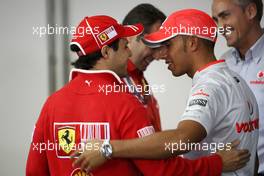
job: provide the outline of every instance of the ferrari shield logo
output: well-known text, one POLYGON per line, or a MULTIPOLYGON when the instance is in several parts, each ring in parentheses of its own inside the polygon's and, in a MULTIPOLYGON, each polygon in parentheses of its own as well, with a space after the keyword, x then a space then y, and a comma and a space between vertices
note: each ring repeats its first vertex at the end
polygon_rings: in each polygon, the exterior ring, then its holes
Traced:
POLYGON ((66 127, 68 126, 58 129, 58 134, 59 144, 61 148, 65 153, 69 154, 72 150, 73 146, 74 148, 75 142, 75 128, 73 127, 66 127))
POLYGON ((54 125, 54 140, 56 144, 56 149, 55 147, 57 157, 60 158, 70 158, 70 155, 75 151, 82 148, 84 143, 85 143, 89 140, 94 139, 99 139, 103 140, 107 139, 110 140, 110 127, 109 123, 99 122, 91 122, 93 123, 85 122, 55 122, 54 125))
POLYGON ((108 36, 104 33, 103 33, 99 36, 102 42, 105 42, 107 39, 108 41, 108 36))

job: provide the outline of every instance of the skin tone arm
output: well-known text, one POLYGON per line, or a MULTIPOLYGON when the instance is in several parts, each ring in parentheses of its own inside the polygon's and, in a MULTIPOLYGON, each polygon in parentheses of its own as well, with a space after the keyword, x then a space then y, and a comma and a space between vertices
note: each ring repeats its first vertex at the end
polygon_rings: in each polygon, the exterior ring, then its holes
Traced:
POLYGON ((196 143, 202 141, 206 136, 206 132, 203 126, 198 123, 190 120, 186 120, 179 123, 177 129, 173 130, 169 130, 161 132, 156 133, 152 135, 142 138, 120 141, 122 140, 115 140, 111 141, 113 149, 113 158, 130 158, 153 159, 161 159, 179 155, 188 152, 188 150, 184 150, 176 149, 175 146, 173 152, 170 144, 175 144, 186 143, 184 144, 192 143, 196 143), (169 145, 169 147, 165 147, 169 145))
MULTIPOLYGON (((231 149, 227 150, 227 149, 219 151, 215 154, 217 154, 221 157, 222 161, 223 172, 229 172, 234 171, 243 167, 244 167, 249 160, 250 158, 250 154, 248 150, 242 150, 236 148, 238 147, 240 142, 236 140, 236 141, 232 142, 231 147, 231 149)), ((79 157, 73 161, 73 167, 79 167, 83 170, 88 172, 93 170, 105 163, 107 159, 103 157, 98 149, 97 150, 93 149, 88 149, 90 150, 84 150, 82 154, 78 151, 75 152, 72 156, 73 159, 77 157, 79 157)), ((101 145, 103 141, 94 140, 89 142, 90 145, 94 145, 97 144, 101 145)))

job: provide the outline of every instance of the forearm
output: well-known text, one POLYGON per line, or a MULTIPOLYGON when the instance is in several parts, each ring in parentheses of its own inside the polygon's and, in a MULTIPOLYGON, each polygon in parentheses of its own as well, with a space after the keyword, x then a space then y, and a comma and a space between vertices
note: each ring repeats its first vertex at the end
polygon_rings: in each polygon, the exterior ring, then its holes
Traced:
POLYGON ((189 151, 184 150, 180 150, 180 148, 175 146, 179 146, 180 142, 185 143, 192 142, 188 139, 187 139, 186 135, 179 130, 175 129, 177 130, 169 130, 161 132, 156 133, 152 135, 142 138, 127 140, 115 140, 111 141, 111 143, 113 147, 113 157, 116 158, 127 158, 150 159, 161 159, 182 154, 187 152, 189 151), (173 148, 171 147, 174 146, 173 148))

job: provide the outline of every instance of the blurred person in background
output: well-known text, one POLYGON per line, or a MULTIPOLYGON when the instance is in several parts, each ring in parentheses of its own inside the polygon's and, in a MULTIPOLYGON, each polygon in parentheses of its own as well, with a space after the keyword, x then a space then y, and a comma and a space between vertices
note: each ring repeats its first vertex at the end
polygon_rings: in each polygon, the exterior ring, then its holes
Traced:
POLYGON ((134 89, 130 92, 132 93, 139 98, 139 99, 145 106, 148 113, 148 117, 153 125, 156 131, 161 131, 161 125, 160 120, 159 107, 158 103, 151 90, 151 87, 148 82, 144 76, 144 71, 148 68, 149 64, 153 61, 153 50, 145 45, 144 44, 141 39, 144 35, 152 33, 157 31, 160 27, 162 23, 166 18, 165 14, 151 4, 139 4, 130 11, 125 17, 123 21, 123 25, 131 25, 139 23, 143 24, 144 28, 144 32, 137 36, 128 37, 128 46, 131 50, 132 54, 128 61, 128 76, 123 79, 125 83, 130 86, 139 87, 139 89, 134 89))

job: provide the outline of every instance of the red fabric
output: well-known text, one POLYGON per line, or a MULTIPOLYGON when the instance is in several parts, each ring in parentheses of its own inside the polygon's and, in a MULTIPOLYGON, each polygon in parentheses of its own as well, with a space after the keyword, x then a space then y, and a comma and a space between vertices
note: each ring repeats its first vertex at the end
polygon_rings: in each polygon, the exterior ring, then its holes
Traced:
POLYGON ((82 53, 77 53, 80 55, 86 55, 94 52, 101 49, 104 45, 108 45, 110 44, 117 39, 132 36, 137 35, 143 32, 144 28, 142 24, 126 25, 121 25, 113 18, 109 16, 101 15, 96 16, 86 17, 85 17, 80 23, 76 29, 75 33, 71 42, 71 45, 77 45, 80 49, 82 53))
MULTIPOLYGON (((141 92, 146 102, 147 116, 151 122, 151 123, 156 131, 161 131, 161 124, 159 110, 159 106, 157 101, 153 94, 144 96, 144 92, 141 92)), ((146 84, 147 82, 142 71, 138 70, 131 60, 128 60, 128 64, 127 68, 128 74, 133 80, 137 85, 144 86, 142 80, 145 80, 146 84)))
POLYGON ((160 43, 172 38, 178 35, 193 35, 209 40, 213 42, 216 42, 217 38, 216 32, 217 28, 217 26, 213 19, 206 13, 202 11, 195 9, 183 9, 185 10, 180 10, 175 12, 168 16, 168 17, 163 23, 159 30, 153 33, 144 36, 144 40, 149 44, 155 46, 154 43, 160 43))
MULTIPOLYGON (((68 157, 73 151, 67 153, 61 150, 45 150, 41 152, 33 147, 37 144, 44 144, 53 143, 61 141, 71 141, 68 146, 71 144, 77 144, 83 139, 92 134, 96 128, 88 130, 86 128, 87 122, 91 123, 95 122, 100 123, 109 123, 111 139, 126 139, 138 137, 137 130, 150 125, 150 123, 147 118, 143 118, 146 116, 146 110, 138 100, 132 95, 128 93, 117 93, 113 92, 106 95, 102 92, 97 91, 99 86, 106 85, 121 84, 114 76, 109 73, 103 73, 91 74, 79 73, 71 82, 60 90, 49 97, 44 106, 35 127, 34 133, 27 162, 26 171, 26 176, 59 176, 82 175, 81 171, 77 168, 72 168, 72 160, 63 157, 68 157), (66 129, 71 131, 68 137, 65 137, 65 131, 60 136, 60 131, 66 129), (88 86, 87 82, 91 83, 88 86)), ((110 175, 121 176, 133 176, 139 173, 136 167, 146 176, 172 176, 177 175, 194 176, 216 176, 220 175, 222 168, 221 159, 215 155, 213 156, 193 161, 177 157, 167 160, 146 161, 142 160, 137 160, 115 159, 109 161, 105 164, 94 171, 89 175, 98 176, 110 175)), ((107 135, 101 131, 100 137, 107 135)))
POLYGON ((217 61, 213 61, 209 63, 202 67, 203 68, 198 69, 198 72, 200 72, 205 69, 211 66, 216 64, 225 62, 225 60, 215 60, 217 61))

